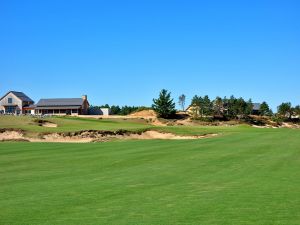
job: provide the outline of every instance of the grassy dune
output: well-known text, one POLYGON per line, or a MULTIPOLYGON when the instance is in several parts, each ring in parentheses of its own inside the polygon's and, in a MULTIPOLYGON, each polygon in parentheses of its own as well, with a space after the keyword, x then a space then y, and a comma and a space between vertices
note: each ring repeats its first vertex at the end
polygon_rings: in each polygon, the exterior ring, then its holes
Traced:
POLYGON ((54 128, 44 127, 38 125, 34 120, 34 118, 23 116, 18 117, 14 116, 0 116, 0 128, 19 128, 31 132, 64 132, 84 130, 116 130, 120 129, 133 130, 145 129, 151 126, 144 121, 140 120, 104 119, 81 118, 73 117, 53 117, 44 119, 48 121, 57 124, 58 126, 54 128))
POLYGON ((36 143, 0 143, 0 224, 23 225, 62 224, 66 225, 87 224, 268 224, 300 224, 300 130, 282 129, 256 129, 248 127, 191 128, 181 127, 165 128, 177 133, 214 132, 221 132, 225 135, 216 138, 197 140, 176 140, 120 141, 105 143, 74 144, 36 143))

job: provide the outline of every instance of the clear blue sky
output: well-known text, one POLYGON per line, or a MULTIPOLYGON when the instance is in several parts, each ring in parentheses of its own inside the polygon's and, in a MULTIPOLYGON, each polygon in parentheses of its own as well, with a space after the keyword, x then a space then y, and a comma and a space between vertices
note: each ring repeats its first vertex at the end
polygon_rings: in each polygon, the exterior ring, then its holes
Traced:
POLYGON ((153 97, 157 96, 160 89, 165 88, 171 91, 174 98, 183 93, 187 95, 189 101, 193 95, 226 96, 234 95, 252 98, 254 102, 268 101, 273 108, 283 101, 290 101, 294 104, 300 104, 300 0, 283 0, 216 1, 142 0, 82 1, 70 0, 16 1, 0 1, 0 96, 9 90, 23 91, 35 100, 50 97, 77 97, 87 93, 91 104, 151 105, 153 97))

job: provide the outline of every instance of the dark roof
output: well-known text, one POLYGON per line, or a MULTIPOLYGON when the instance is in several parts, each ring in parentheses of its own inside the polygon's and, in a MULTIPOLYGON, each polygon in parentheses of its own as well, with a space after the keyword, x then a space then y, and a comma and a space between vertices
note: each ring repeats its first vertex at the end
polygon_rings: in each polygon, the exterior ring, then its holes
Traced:
POLYGON ((0 100, 2 99, 10 93, 14 94, 14 95, 23 101, 34 102, 34 101, 25 94, 22 92, 12 91, 10 91, 4 95, 0 100))
POLYGON ((255 110, 259 111, 260 109, 261 104, 259 103, 253 103, 253 110, 255 110))
POLYGON ((38 107, 43 107, 48 106, 52 107, 57 106, 81 106, 83 104, 84 100, 81 98, 56 98, 54 99, 40 99, 38 103, 35 105, 38 107))
POLYGON ((32 105, 34 104, 27 106, 22 107, 25 109, 32 109, 36 108, 36 105, 32 105))
POLYGON ((50 110, 65 109, 80 109, 81 106, 39 106, 34 109, 45 110, 50 110))

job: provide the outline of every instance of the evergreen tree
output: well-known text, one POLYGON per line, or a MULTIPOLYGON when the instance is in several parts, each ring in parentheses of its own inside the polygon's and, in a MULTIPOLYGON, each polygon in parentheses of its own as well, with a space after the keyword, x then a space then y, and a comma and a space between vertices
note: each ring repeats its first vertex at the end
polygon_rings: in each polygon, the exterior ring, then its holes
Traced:
POLYGON ((196 95, 192 98, 191 104, 192 108, 191 109, 193 117, 196 119, 199 117, 200 113, 200 108, 202 100, 202 98, 196 95))
POLYGON ((252 99, 249 99, 246 103, 244 114, 244 116, 248 116, 251 115, 251 114, 253 110, 253 106, 252 99))
POLYGON ((213 105, 209 97, 207 96, 209 95, 207 95, 203 97, 202 100, 202 108, 201 106, 202 111, 202 115, 209 116, 211 116, 213 112, 213 105))
POLYGON ((238 113, 238 108, 237 99, 232 95, 227 101, 227 116, 232 119, 237 117, 238 113))
POLYGON ((111 114, 116 115, 120 114, 121 108, 117 105, 112 105, 110 109, 111 113, 111 114))
POLYGON ((287 103, 282 103, 282 104, 278 106, 278 114, 282 116, 282 117, 286 117, 290 119, 291 118, 293 113, 292 106, 290 102, 285 102, 287 103))
POLYGON ((164 118, 170 118, 175 115, 176 112, 175 107, 175 103, 174 103, 172 98, 171 97, 171 93, 169 92, 165 89, 163 89, 160 93, 158 99, 153 99, 153 103, 152 108, 155 110, 159 117, 164 118))
POLYGON ((260 115, 264 116, 268 116, 272 115, 271 109, 270 109, 268 104, 264 101, 260 106, 260 115))
POLYGON ((296 116, 300 116, 300 105, 298 105, 294 108, 294 112, 296 116))
POLYGON ((192 98, 191 105, 194 106, 200 106, 201 102, 200 98, 202 98, 196 95, 192 98))
POLYGON ((221 116, 223 116, 224 110, 224 103, 222 98, 218 97, 216 97, 216 98, 213 102, 213 110, 214 114, 220 117, 221 116))

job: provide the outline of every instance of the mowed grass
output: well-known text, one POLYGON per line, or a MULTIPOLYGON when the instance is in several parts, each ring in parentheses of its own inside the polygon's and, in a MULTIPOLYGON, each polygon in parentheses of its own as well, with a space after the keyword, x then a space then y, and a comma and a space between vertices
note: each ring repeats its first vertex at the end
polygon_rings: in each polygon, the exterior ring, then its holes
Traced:
POLYGON ((112 130, 112 131, 120 129, 133 130, 142 130, 151 126, 142 120, 135 120, 113 119, 97 119, 89 118, 67 117, 51 117, 42 119, 59 125, 56 127, 46 127, 40 126, 36 123, 34 118, 27 116, 0 116, 0 128, 16 128, 31 132, 67 132, 85 130, 112 130))
POLYGON ((9 128, 20 129, 25 130, 27 135, 31 136, 42 132, 69 132, 85 130, 103 130, 114 131, 122 129, 132 131, 155 130, 163 132, 168 132, 180 135, 199 135, 215 133, 218 134, 222 134, 236 132, 240 132, 246 129, 248 131, 249 126, 247 125, 234 126, 230 127, 210 126, 154 126, 141 119, 100 119, 86 118, 70 117, 66 116, 62 117, 49 117, 42 119, 56 124, 57 124, 57 127, 44 127, 39 125, 35 120, 36 118, 25 116, 0 116, 0 128, 9 128))
MULTIPOLYGON (((300 224, 300 130, 282 129, 257 129, 246 127, 238 128, 220 128, 225 135, 210 139, 194 140, 172 140, 122 141, 103 143, 76 144, 34 143, 0 143, 0 224, 19 225, 61 224, 65 225, 90 224, 233 224, 300 224)), ((172 132, 185 133, 187 128, 174 127, 172 132)), ((191 132, 200 132, 200 128, 191 132)), ((218 128, 211 128, 213 133, 218 128)), ((204 128, 206 133, 210 128, 204 128)))

